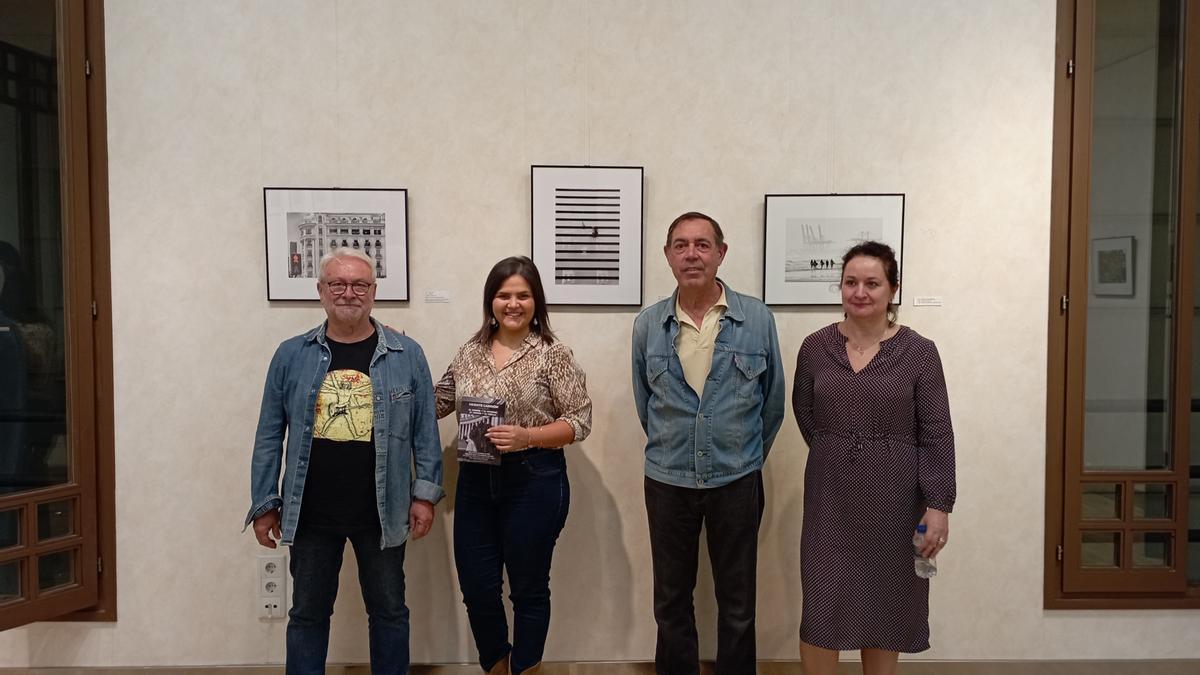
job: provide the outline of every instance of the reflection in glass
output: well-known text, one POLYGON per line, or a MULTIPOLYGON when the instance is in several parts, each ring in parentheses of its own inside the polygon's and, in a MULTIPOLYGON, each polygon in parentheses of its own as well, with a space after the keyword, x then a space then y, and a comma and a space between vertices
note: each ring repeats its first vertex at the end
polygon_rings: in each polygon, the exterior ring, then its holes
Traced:
POLYGON ((1092 135, 1093 146, 1088 227, 1089 236, 1084 429, 1084 465, 1086 470, 1130 470, 1165 469, 1173 466, 1170 433, 1174 252, 1172 248, 1178 226, 1177 187, 1179 116, 1180 3, 1176 0, 1099 0, 1097 4, 1092 135))
MULTIPOLYGON (((1200 479, 1191 479, 1190 484, 1188 526, 1189 530, 1188 545, 1188 580, 1190 585, 1200 584, 1200 479)), ((1195 448, 1197 436, 1200 436, 1200 429, 1193 421, 1192 432, 1192 441, 1193 449, 1192 453, 1193 473, 1200 462, 1200 456, 1195 448)), ((1200 352, 1196 352, 1199 357, 1200 352)))
POLYGON ((76 549, 72 549, 38 557, 37 561, 38 567, 38 586, 39 592, 76 584, 75 565, 76 549))
POLYGON ((74 530, 73 524, 74 516, 74 499, 68 499, 52 502, 38 504, 38 537, 39 541, 72 534, 74 530))
POLYGON ((0 22, 0 95, 0 127, 0 493, 9 493, 64 483, 69 480, 70 464, 65 424, 64 308, 57 93, 57 69, 53 3, 27 3, 30 15, 18 31, 0 22))
POLYGON ((1133 487, 1133 519, 1169 519, 1173 517, 1174 486, 1170 484, 1150 483, 1151 484, 1135 483, 1133 487))
POLYGON ((16 560, 0 564, 0 604, 21 600, 24 596, 22 589, 22 572, 24 561, 16 560))
POLYGON ((0 549, 21 545, 21 534, 20 530, 21 522, 22 510, 18 508, 0 512, 0 549))
POLYGON ((0 549, 5 549, 20 545, 20 516, 22 516, 22 509, 16 508, 5 510, 0 510, 0 549))
POLYGON ((1134 532, 1132 536, 1132 562, 1134 567, 1172 567, 1172 546, 1173 534, 1169 532, 1134 532))
POLYGON ((1083 531, 1082 536, 1082 566, 1092 568, 1107 568, 1120 567, 1120 532, 1105 532, 1083 531))
POLYGON ((1122 485, 1118 483, 1083 483, 1082 488, 1082 518, 1086 520, 1120 519, 1122 514, 1121 491, 1122 485))

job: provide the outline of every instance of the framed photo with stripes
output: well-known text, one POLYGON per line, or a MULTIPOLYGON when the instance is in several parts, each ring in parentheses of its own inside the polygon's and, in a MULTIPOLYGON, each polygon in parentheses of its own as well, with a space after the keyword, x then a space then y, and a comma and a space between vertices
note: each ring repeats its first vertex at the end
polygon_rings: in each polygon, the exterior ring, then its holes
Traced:
POLYGON ((532 257, 541 274, 548 305, 600 305, 640 307, 642 303, 643 167, 610 167, 533 165, 531 169, 532 257))

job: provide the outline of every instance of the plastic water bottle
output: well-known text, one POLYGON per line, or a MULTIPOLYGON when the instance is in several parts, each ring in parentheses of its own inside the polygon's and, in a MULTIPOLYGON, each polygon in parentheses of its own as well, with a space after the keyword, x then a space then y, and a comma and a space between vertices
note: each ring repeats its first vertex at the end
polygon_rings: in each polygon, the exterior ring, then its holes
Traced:
POLYGON ((936 561, 932 558, 928 558, 921 555, 920 551, 924 544, 925 535, 927 528, 923 523, 918 525, 912 541, 914 548, 913 560, 915 573, 918 577, 928 579, 933 577, 937 574, 936 561))

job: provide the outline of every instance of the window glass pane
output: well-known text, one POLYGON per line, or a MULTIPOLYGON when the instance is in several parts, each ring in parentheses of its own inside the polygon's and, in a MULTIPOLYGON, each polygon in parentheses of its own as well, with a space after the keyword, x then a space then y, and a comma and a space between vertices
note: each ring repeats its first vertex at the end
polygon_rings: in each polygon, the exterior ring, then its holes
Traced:
POLYGON ((37 562, 38 567, 37 574, 39 592, 45 591, 77 583, 75 569, 76 550, 72 549, 38 557, 37 562))
POLYGON ((0 549, 16 546, 21 544, 21 521, 22 511, 20 508, 7 510, 0 512, 0 549))
POLYGON ((1121 536, 1119 532, 1102 532, 1084 531, 1082 535, 1082 566, 1092 568, 1100 567, 1105 568, 1120 567, 1120 544, 1121 536))
POLYGON ((1133 519, 1169 519, 1173 517, 1174 486, 1170 484, 1150 483, 1152 484, 1133 484, 1133 519))
POLYGON ((1188 549, 1188 577, 1189 585, 1196 585, 1200 578, 1200 541, 1193 541, 1189 538, 1188 549))
POLYGON ((0 98, 0 494, 64 483, 69 479, 70 465, 65 434, 64 287, 62 253, 56 53, 54 3, 28 3, 29 11, 10 12, 0 28, 0 61, 7 64, 5 93, 0 98))
POLYGON ((1178 1, 1100 0, 1096 7, 1095 62, 1089 231, 1084 440, 1084 467, 1089 470, 1133 470, 1171 468, 1170 393, 1174 245, 1177 222, 1176 195, 1179 136, 1179 37, 1180 9, 1178 1))
POLYGON ((1122 519, 1121 484, 1107 483, 1084 483, 1082 487, 1082 517, 1087 520, 1110 519, 1122 519))
POLYGON ((1173 534, 1169 532, 1134 532, 1132 536, 1132 562, 1134 567, 1171 567, 1173 558, 1172 549, 1173 534))
POLYGON ((20 600, 24 598, 22 587, 22 573, 24 561, 16 560, 0 564, 0 604, 3 604, 20 600))
POLYGON ((38 504, 38 541, 69 535, 74 532, 74 499, 68 499, 38 504))

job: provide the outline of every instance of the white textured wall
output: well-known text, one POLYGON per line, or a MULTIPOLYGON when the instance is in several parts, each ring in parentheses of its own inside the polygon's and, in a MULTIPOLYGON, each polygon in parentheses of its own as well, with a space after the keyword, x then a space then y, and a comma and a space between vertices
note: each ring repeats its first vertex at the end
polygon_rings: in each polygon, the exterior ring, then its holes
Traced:
MULTIPOLYGON (((760 293, 764 192, 905 192, 906 297, 942 295, 943 308, 903 308, 902 319, 939 343, 945 363, 958 436, 960 501, 932 599, 933 659, 1006 659, 1200 657, 1200 614, 1168 611, 1047 612, 1042 610, 1046 324, 1054 19, 1053 1, 734 2, 535 0, 496 2, 221 2, 108 0, 107 21, 116 392, 119 615, 116 624, 43 624, 0 633, 0 666, 219 664, 278 662, 283 656, 283 623, 259 623, 253 607, 255 544, 239 527, 247 505, 248 457, 263 375, 274 344, 322 319, 318 306, 271 305, 265 300, 261 192, 262 185, 407 187, 410 191, 411 304, 379 307, 376 314, 422 342, 437 373, 477 323, 481 281, 495 259, 529 250, 529 164, 538 163, 643 165, 646 170, 646 302, 668 293, 674 282, 658 251, 669 219, 687 209, 705 210, 724 224, 731 247, 722 275, 737 290, 760 293), (422 304, 426 289, 450 289, 452 304, 422 304)), ((633 311, 558 312, 553 323, 586 370, 595 406, 595 433, 568 453, 574 497, 554 567, 555 612, 547 659, 649 660, 653 651, 648 542, 641 492, 641 432, 635 421, 626 365, 633 311)), ((761 538, 758 651, 766 659, 795 659, 800 606, 798 545, 805 449, 790 414, 767 467, 768 507, 761 538)), ((473 649, 451 570, 448 502, 431 536, 410 547, 408 571, 416 661, 470 661, 473 649)), ((365 621, 349 561, 333 625, 332 660, 366 661, 365 621)), ((777 313, 788 372, 803 336, 838 317, 834 310, 788 309, 777 313)), ((711 645, 714 632, 710 581, 701 581, 702 640, 711 645)))

